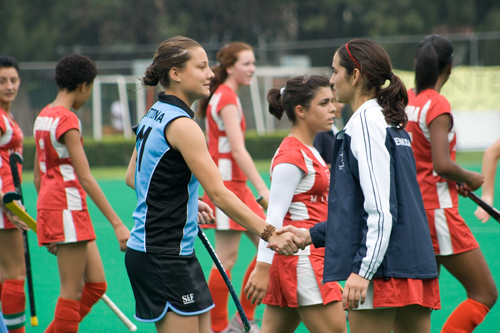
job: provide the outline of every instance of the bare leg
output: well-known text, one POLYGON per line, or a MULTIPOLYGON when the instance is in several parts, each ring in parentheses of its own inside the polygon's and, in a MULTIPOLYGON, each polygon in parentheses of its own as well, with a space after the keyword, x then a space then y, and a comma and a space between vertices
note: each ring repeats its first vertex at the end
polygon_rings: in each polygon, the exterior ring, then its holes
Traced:
POLYGON ((24 254, 24 245, 21 231, 17 229, 2 229, 0 232, 0 269, 2 272, 2 281, 6 279, 25 280, 26 276, 26 272, 24 254))
POLYGON ((83 279, 87 257, 87 241, 67 244, 58 244, 57 257, 60 277, 61 287, 60 294, 61 298, 79 301, 83 287, 83 279))
POLYGON ((307 328, 310 332, 327 333, 347 333, 346 316, 342 306, 342 302, 332 302, 326 305, 321 304, 309 306, 303 306, 298 308, 299 315, 307 328))
POLYGON ((425 308, 419 305, 411 305, 403 307, 397 309, 395 321, 394 326, 394 333, 429 333, 430 331, 431 323, 430 319, 431 311, 429 308, 425 308))
POLYGON ((95 241, 89 241, 87 247, 87 259, 85 269, 85 282, 105 282, 105 277, 104 270, 102 261, 95 241))
POLYGON ((239 245, 241 237, 241 232, 232 230, 215 230, 216 252, 224 268, 229 271, 232 269, 236 261, 238 254, 239 245))
POLYGON ((349 318, 349 325, 351 333, 364 333, 368 332, 373 333, 389 333, 392 331, 396 315, 396 308, 389 308, 385 309, 361 310, 352 310, 348 312, 349 318))
POLYGON ((293 333, 296 329, 300 323, 300 316, 295 308, 283 308, 276 306, 266 305, 264 312, 263 317, 261 328, 261 333, 293 333))
POLYGON ((490 308, 495 304, 498 296, 498 292, 490 270, 480 249, 479 248, 464 253, 448 256, 438 256, 437 258, 438 262, 446 268, 464 287, 467 293, 467 297, 483 304, 490 308))
POLYGON ((183 316, 176 313, 172 311, 168 311, 163 319, 155 323, 156 329, 158 333, 190 332, 195 333, 210 333, 209 322, 209 316, 208 312, 199 315, 191 316, 183 316))

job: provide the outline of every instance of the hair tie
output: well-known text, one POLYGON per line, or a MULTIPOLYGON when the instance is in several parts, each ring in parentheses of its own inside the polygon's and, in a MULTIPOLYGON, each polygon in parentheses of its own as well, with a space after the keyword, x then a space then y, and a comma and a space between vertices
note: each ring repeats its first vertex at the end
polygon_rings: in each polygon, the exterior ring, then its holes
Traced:
POLYGON ((390 80, 394 74, 392 71, 387 77, 388 80, 390 80))
POLYGON ((282 87, 280 90, 280 95, 283 96, 285 91, 285 87, 282 87))
POLYGON ((346 49, 350 57, 355 64, 358 69, 359 69, 360 73, 361 73, 365 75, 369 80, 376 84, 376 82, 365 72, 363 73, 363 72, 360 65, 359 64, 354 58, 351 53, 348 46, 348 43, 346 43, 346 49))

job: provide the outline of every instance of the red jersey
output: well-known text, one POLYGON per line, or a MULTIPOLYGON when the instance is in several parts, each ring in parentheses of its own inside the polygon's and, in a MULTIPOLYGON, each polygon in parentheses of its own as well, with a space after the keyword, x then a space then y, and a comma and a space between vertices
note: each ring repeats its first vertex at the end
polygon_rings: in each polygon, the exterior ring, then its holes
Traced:
POLYGON ((321 222, 326 221, 328 210, 328 198, 330 179, 330 172, 326 164, 319 155, 315 156, 311 149, 293 137, 286 137, 280 145, 271 163, 271 177, 272 171, 276 165, 283 163, 293 164, 302 170, 305 174, 297 186, 288 211, 284 218, 283 225, 293 224, 297 227, 297 222, 301 221, 301 227, 310 228, 315 224, 321 222))
MULTIPOLYGON (((283 220, 283 226, 292 224, 299 228, 310 228, 320 222, 326 221, 328 212, 328 198, 330 178, 330 171, 318 152, 314 153, 311 149, 294 137, 286 137, 280 145, 271 163, 271 176, 274 169, 277 165, 285 163, 294 165, 305 173, 296 187, 288 210, 283 220)), ((300 302, 298 298, 299 280, 307 270, 299 262, 303 256, 307 256, 321 294, 322 303, 327 304, 333 301, 339 301, 343 298, 338 283, 331 283, 323 284, 324 258, 325 248, 317 248, 311 244, 293 256, 274 255, 269 275, 270 279, 267 293, 263 301, 264 304, 286 307, 298 307, 300 302)), ((312 286, 314 282, 310 282, 312 292, 316 289, 312 286)))
MULTIPOLYGON (((13 179, 9 163, 9 159, 11 154, 16 152, 22 155, 23 149, 23 134, 21 129, 15 120, 7 114, 7 112, 0 108, 0 128, 3 134, 0 138, 0 189, 5 193, 10 191, 14 191, 13 179)), ((18 169, 19 175, 21 178, 22 165, 18 163, 18 169)))
POLYGON ((408 123, 405 129, 409 134, 412 140, 412 146, 416 162, 417 178, 422 193, 425 209, 432 209, 458 207, 458 196, 455 182, 447 180, 441 177, 434 171, 433 166, 430 139, 430 132, 429 125, 435 118, 443 114, 449 114, 451 118, 451 125, 448 132, 449 152, 451 160, 455 161, 456 153, 456 137, 450 105, 444 96, 432 89, 427 89, 416 95, 414 91, 410 89, 408 93, 409 100, 406 110, 408 118, 408 123))
POLYGON ((209 102, 206 115, 206 123, 207 139, 209 152, 221 174, 223 181, 246 181, 247 179, 245 175, 236 162, 233 157, 230 143, 226 135, 224 123, 219 112, 227 105, 233 105, 237 106, 242 134, 246 129, 246 124, 240 100, 236 93, 227 85, 221 84, 213 94, 209 102))
POLYGON ((35 120, 34 131, 41 181, 40 191, 38 196, 37 209, 58 210, 87 210, 86 197, 86 193, 80 185, 72 164, 67 147, 59 141, 64 133, 72 129, 77 129, 81 134, 81 125, 79 120, 74 113, 61 106, 51 107, 48 106, 43 109, 35 120))

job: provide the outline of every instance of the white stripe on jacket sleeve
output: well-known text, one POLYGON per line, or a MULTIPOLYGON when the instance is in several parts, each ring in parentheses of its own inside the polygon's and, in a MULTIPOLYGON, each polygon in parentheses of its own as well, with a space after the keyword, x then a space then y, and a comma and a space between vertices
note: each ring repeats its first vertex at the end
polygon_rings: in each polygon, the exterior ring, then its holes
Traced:
POLYGON ((362 260, 359 275, 367 279, 371 279, 383 260, 387 249, 392 228, 392 216, 390 210, 390 186, 391 182, 390 167, 390 155, 385 145, 387 133, 386 129, 387 125, 379 107, 360 111, 360 116, 356 118, 351 127, 351 150, 358 163, 360 184, 364 195, 364 210, 368 214, 367 223, 368 230, 365 241, 366 254, 362 260))

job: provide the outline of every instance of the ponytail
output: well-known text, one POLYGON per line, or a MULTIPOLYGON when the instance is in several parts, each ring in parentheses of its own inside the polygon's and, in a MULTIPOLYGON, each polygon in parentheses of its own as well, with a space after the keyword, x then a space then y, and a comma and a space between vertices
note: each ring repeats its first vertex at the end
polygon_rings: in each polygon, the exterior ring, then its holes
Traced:
POLYGON ((269 106, 268 108, 270 113, 280 121, 282 117, 285 111, 285 110, 282 103, 282 99, 281 92, 283 90, 284 91, 283 87, 282 90, 274 88, 273 88, 268 91, 267 99, 269 106))
POLYGON ((269 90, 267 97, 267 100, 269 104, 269 112, 279 120, 281 119, 284 113, 286 113, 288 118, 293 125, 296 121, 295 108, 299 105, 307 109, 308 109, 318 90, 323 87, 330 87, 329 81, 326 77, 318 75, 306 75, 304 76, 298 76, 288 80, 284 88, 278 89, 274 88, 269 90))
POLYGON ((424 38, 419 44, 416 51, 415 60, 415 82, 417 95, 424 90, 429 89, 434 89, 436 83, 439 75, 441 74, 443 70, 452 64, 453 54, 453 46, 449 40, 442 36, 438 35, 431 35, 424 38))
POLYGON ((406 89, 400 78, 392 73, 392 67, 390 58, 387 53, 379 44, 374 41, 366 39, 354 39, 342 46, 337 51, 340 58, 341 66, 345 68, 347 75, 351 75, 355 68, 367 79, 363 79, 363 91, 370 95, 374 93, 385 117, 387 123, 396 126, 400 129, 404 128, 407 122, 407 117, 405 112, 405 108, 408 102, 408 97, 406 89), (382 88, 388 79, 390 83, 386 88, 382 88))
POLYGON ((385 88, 378 90, 376 96, 378 103, 382 107, 386 122, 395 126, 402 130, 406 125, 408 120, 405 110, 406 106, 408 103, 408 94, 403 82, 398 76, 391 73, 388 79, 390 81, 389 85, 385 88))

